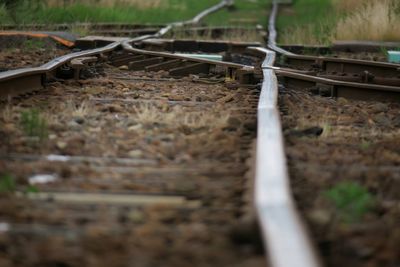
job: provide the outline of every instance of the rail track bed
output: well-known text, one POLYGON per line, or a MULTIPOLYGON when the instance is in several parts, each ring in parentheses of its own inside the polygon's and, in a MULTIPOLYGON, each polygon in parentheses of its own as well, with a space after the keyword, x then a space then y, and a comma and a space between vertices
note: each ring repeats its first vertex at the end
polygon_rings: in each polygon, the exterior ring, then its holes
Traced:
POLYGON ((22 68, 37 67, 42 65, 56 58, 60 57, 69 53, 71 53, 71 49, 62 48, 58 47, 53 43, 51 41, 47 42, 35 41, 31 43, 18 44, 10 45, 9 48, 5 49, 0 48, 0 72, 22 68))
POLYGON ((343 99, 335 99, 316 96, 297 88, 282 88, 280 99, 280 110, 282 116, 291 181, 295 197, 301 211, 306 219, 326 266, 397 266, 400 262, 400 256, 398 248, 400 244, 400 234, 398 227, 400 220, 400 196, 398 192, 399 182, 400 144, 398 139, 400 123, 398 115, 400 108, 399 103, 381 102, 367 102, 343 99))
POLYGON ((17 189, 19 197, 8 194, 2 196, 0 216, 3 228, 0 240, 3 251, 0 255, 1 266, 211 266, 263 266, 265 260, 260 248, 252 244, 234 243, 231 232, 247 205, 244 201, 246 175, 250 167, 246 165, 256 133, 256 112, 259 90, 229 85, 223 78, 208 74, 187 76, 179 79, 171 77, 165 72, 132 71, 108 65, 103 68, 103 75, 91 79, 51 83, 45 89, 27 98, 21 97, 1 104, 1 119, 0 169, 15 178, 17 189), (45 125, 26 124, 27 117, 45 120, 45 125), (26 193, 33 185, 40 193, 26 193))

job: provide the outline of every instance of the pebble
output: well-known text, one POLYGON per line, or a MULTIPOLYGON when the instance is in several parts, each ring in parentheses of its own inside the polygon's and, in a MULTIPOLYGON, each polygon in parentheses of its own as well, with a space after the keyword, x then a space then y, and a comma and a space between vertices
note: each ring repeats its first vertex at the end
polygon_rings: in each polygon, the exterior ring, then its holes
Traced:
POLYGON ((36 184, 45 184, 54 182, 58 180, 58 178, 56 175, 44 174, 38 174, 40 175, 36 175, 29 177, 29 184, 33 185, 36 184))
POLYGON ((77 116, 73 118, 74 121, 79 124, 83 124, 85 120, 84 118, 80 116, 77 116))
POLYGON ((102 109, 103 112, 118 113, 122 112, 122 108, 120 106, 114 105, 110 105, 102 109))
POLYGON ((400 116, 396 116, 393 120, 392 123, 393 127, 400 127, 400 116))
POLYGON ((184 96, 180 95, 169 95, 168 98, 168 100, 173 101, 183 101, 185 100, 184 96))
POLYGON ((121 70, 129 70, 129 67, 127 65, 123 65, 118 68, 121 70))
POLYGON ((128 127, 128 131, 136 131, 140 130, 143 126, 141 124, 138 124, 128 127))
POLYGON ((186 135, 188 135, 192 134, 192 132, 191 128, 185 125, 181 125, 183 126, 179 127, 179 130, 186 135))
POLYGON ((140 150, 133 150, 129 152, 128 153, 129 157, 134 158, 139 158, 143 156, 143 152, 140 150))
POLYGON ((139 224, 143 222, 144 222, 144 215, 141 211, 135 210, 131 212, 130 212, 128 216, 131 222, 139 224))
POLYGON ((250 131, 256 131, 257 129, 257 122, 246 122, 244 125, 245 128, 250 131))
POLYGON ((374 122, 380 126, 387 127, 391 126, 391 121, 388 116, 383 113, 379 113, 381 114, 376 115, 373 120, 374 120, 374 122))
POLYGON ((337 103, 343 105, 344 105, 348 104, 348 100, 342 97, 338 97, 340 98, 337 98, 337 103))
POLYGON ((230 117, 228 120, 228 125, 231 126, 236 127, 240 127, 241 123, 240 119, 239 119, 235 117, 230 117))
POLYGON ((67 147, 67 143, 62 141, 60 141, 56 143, 57 148, 60 149, 65 149, 67 147))
POLYGON ((311 220, 315 223, 321 225, 325 225, 329 223, 331 219, 331 217, 330 213, 324 210, 318 209, 314 209, 316 210, 311 211, 308 216, 310 220, 311 220))
POLYGON ((313 126, 315 127, 310 127, 305 129, 299 130, 294 130, 290 132, 290 135, 298 137, 309 136, 319 136, 323 133, 324 129, 318 126, 313 126))
POLYGON ((388 111, 388 105, 384 103, 376 103, 378 104, 374 104, 371 108, 371 111, 374 113, 380 113, 388 111))
POLYGON ((70 130, 79 130, 81 129, 81 125, 76 122, 73 120, 69 122, 68 121, 67 125, 70 130))

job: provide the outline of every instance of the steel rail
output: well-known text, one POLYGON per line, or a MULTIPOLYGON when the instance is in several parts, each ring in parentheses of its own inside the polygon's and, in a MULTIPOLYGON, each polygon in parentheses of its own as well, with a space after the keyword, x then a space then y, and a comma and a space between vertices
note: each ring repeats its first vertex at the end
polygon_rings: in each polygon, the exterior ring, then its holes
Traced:
MULTIPOLYGON (((327 79, 279 69, 274 70, 270 68, 274 64, 276 52, 292 59, 314 59, 316 58, 299 56, 285 50, 277 46, 276 41, 277 34, 275 24, 279 3, 275 0, 269 21, 269 35, 268 46, 272 51, 266 49, 254 48, 266 54, 266 58, 262 65, 264 79, 258 109, 258 125, 255 184, 255 194, 254 198, 258 219, 264 235, 265 245, 273 267, 317 267, 322 266, 318 254, 311 242, 305 226, 295 206, 291 191, 288 172, 284 150, 283 136, 281 130, 280 116, 277 107, 278 87, 277 76, 296 82, 296 86, 306 87, 312 84, 317 86, 321 84, 329 86, 323 89, 330 91, 330 96, 352 97, 377 100, 390 98, 400 100, 400 88, 396 87, 371 85, 372 84, 352 83, 327 79), (387 97, 382 98, 382 91, 387 97)), ((339 64, 350 63, 358 67, 368 65, 366 61, 354 61, 350 60, 317 58, 339 64)), ((376 63, 380 68, 394 68, 397 72, 395 64, 376 63)))
POLYGON ((161 29, 155 34, 151 35, 147 35, 132 39, 126 42, 122 41, 114 42, 104 47, 70 54, 57 58, 39 67, 31 68, 24 68, 0 73, 0 99, 5 99, 9 97, 42 89, 44 85, 47 75, 59 67, 68 63, 72 60, 81 57, 99 55, 113 51, 120 47, 125 43, 140 41, 151 38, 157 38, 163 36, 173 28, 179 26, 194 24, 198 22, 206 16, 220 9, 233 4, 233 0, 222 0, 220 3, 203 11, 194 18, 187 21, 171 23, 165 27, 161 29))
POLYGON ((279 7, 279 4, 277 0, 274 0, 272 7, 271 13, 269 19, 268 32, 269 30, 268 43, 268 47, 275 52, 287 55, 294 55, 294 54, 279 47, 278 47, 276 42, 277 36, 276 25, 275 27, 277 15, 279 7))
POLYGON ((122 45, 125 51, 143 55, 154 56, 160 56, 166 58, 175 59, 186 60, 195 62, 202 63, 212 64, 218 66, 223 66, 231 68, 240 69, 245 68, 249 70, 253 70, 255 68, 252 66, 235 63, 228 62, 224 61, 219 61, 207 59, 197 58, 190 57, 182 55, 168 53, 166 52, 160 52, 144 50, 136 48, 135 48, 128 42, 123 42, 122 45))
POLYGON ((279 5, 278 1, 275 0, 269 20, 269 34, 268 47, 277 53, 282 55, 284 61, 291 66, 311 69, 316 71, 321 70, 327 74, 310 75, 305 73, 301 73, 297 70, 285 69, 278 70, 276 74, 284 79, 287 84, 294 84, 299 87, 305 88, 313 86, 318 87, 322 87, 322 90, 318 90, 321 95, 332 97, 344 97, 349 99, 383 101, 400 101, 400 87, 397 86, 400 84, 400 79, 397 78, 400 72, 400 65, 389 63, 350 59, 323 57, 296 55, 277 46, 276 42, 277 34, 275 26, 279 5), (345 76, 339 74, 350 74, 345 76))
POLYGON ((391 63, 367 61, 365 60, 348 59, 327 57, 298 55, 283 49, 277 45, 276 41, 277 37, 276 24, 276 20, 279 7, 279 0, 274 0, 269 20, 269 32, 268 47, 274 51, 284 56, 284 60, 287 64, 296 66, 297 67, 307 67, 312 68, 317 67, 326 70, 326 71, 347 72, 358 74, 364 72, 371 73, 379 77, 397 77, 400 73, 400 65, 391 63))
POLYGON ((400 87, 389 86, 372 84, 349 82, 342 81, 324 78, 282 70, 277 70, 276 72, 277 76, 281 78, 284 85, 289 86, 293 86, 299 88, 311 89, 322 96, 333 97, 340 97, 357 100, 372 101, 381 101, 400 102, 400 87))
POLYGON ((265 59, 262 65, 264 79, 262 84, 262 88, 258 108, 258 123, 255 190, 254 200, 257 214, 267 252, 273 267, 315 267, 320 266, 316 253, 311 243, 304 225, 297 211, 292 197, 284 149, 283 135, 281 129, 280 117, 277 105, 278 91, 278 81, 273 69, 271 69, 275 60, 275 52, 261 48, 253 48, 258 51, 265 54, 265 59))

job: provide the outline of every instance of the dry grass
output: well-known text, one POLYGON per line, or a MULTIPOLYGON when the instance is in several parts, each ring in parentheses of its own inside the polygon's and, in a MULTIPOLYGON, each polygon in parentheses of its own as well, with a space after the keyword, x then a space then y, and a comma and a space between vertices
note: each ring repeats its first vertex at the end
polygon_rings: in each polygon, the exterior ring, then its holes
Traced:
POLYGON ((177 127, 184 126, 192 128, 210 127, 213 128, 222 128, 226 126, 231 113, 225 111, 217 112, 204 112, 198 111, 194 112, 189 112, 178 106, 168 109, 160 108, 154 105, 144 103, 135 108, 135 118, 139 123, 144 124, 163 123, 177 127))
POLYGON ((17 114, 16 109, 11 104, 7 103, 7 105, 3 107, 0 117, 3 121, 3 122, 7 123, 12 122, 15 118, 15 114, 17 114))
MULTIPOLYGON (((326 45, 335 40, 359 40, 382 41, 400 41, 400 33, 399 29, 400 21, 400 0, 332 0, 332 4, 329 15, 325 13, 320 15, 312 22, 304 23, 300 26, 292 25, 284 30, 280 33, 280 42, 286 44, 326 45)), ((307 17, 307 12, 302 13, 298 11, 303 17, 307 17)), ((308 11, 310 17, 312 11, 308 11)))
POLYGON ((329 43, 332 41, 332 37, 330 33, 326 28, 321 25, 318 27, 314 25, 308 24, 309 25, 295 27, 287 29, 281 34, 280 38, 280 42, 286 44, 294 44, 315 45, 324 45, 329 43))
MULTIPOLYGON (((336 9, 341 12, 353 12, 361 7, 367 3, 377 1, 375 0, 333 0, 333 3, 336 9)), ((380 1, 382 0, 377 0, 380 1)))
POLYGON ((69 107, 70 106, 72 114, 72 116, 84 117, 94 113, 94 109, 92 105, 88 102, 87 101, 83 101, 79 106, 75 106, 71 100, 69 107))
POLYGON ((82 1, 74 0, 66 0, 62 1, 56 0, 48 0, 47 2, 48 6, 55 7, 61 7, 74 4, 84 4, 100 6, 105 7, 124 6, 134 6, 140 9, 160 8, 165 7, 167 1, 163 0, 86 0, 82 1))
POLYGON ((377 1, 370 1, 358 7, 355 11, 339 21, 336 28, 336 40, 361 40, 384 41, 396 41, 400 40, 400 33, 399 29, 400 21, 400 16, 397 12, 400 7, 400 3, 396 0, 381 0, 377 1))

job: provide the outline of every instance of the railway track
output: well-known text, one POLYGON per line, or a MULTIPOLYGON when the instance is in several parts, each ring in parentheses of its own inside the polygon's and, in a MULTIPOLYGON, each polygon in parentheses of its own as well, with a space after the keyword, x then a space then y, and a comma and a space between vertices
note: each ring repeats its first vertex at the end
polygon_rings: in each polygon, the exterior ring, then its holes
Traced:
POLYGON ((3 210, 2 217, 10 227, 2 242, 8 250, 28 255, 40 254, 40 250, 63 251, 80 248, 86 255, 71 252, 67 258, 51 253, 37 259, 28 256, 18 260, 18 255, 10 254, 6 262, 16 262, 21 266, 41 265, 58 263, 70 266, 126 266, 126 261, 137 266, 159 265, 168 266, 201 266, 215 264, 230 266, 239 262, 253 266, 265 262, 255 247, 232 245, 230 232, 246 207, 243 201, 243 186, 248 169, 244 162, 249 156, 256 129, 255 116, 258 90, 243 88, 232 90, 214 74, 194 80, 189 77, 176 80, 166 73, 125 70, 111 66, 104 69, 104 76, 88 80, 83 86, 79 81, 65 84, 56 83, 26 99, 16 100, 3 107, 16 117, 41 107, 40 117, 46 118, 49 137, 42 141, 27 137, 12 121, 4 121, 18 130, 3 133, 9 139, 2 143, 1 169, 15 176, 20 188, 35 184, 41 192, 28 194, 28 198, 9 199, 7 211, 3 210), (104 257, 95 254, 104 251, 104 257))
MULTIPOLYGON (((326 117, 308 114, 304 106, 310 104, 319 115, 322 106, 337 112, 362 112, 362 105, 372 105, 377 117, 363 119, 374 124, 385 124, 392 132, 381 142, 390 145, 396 132, 387 123, 396 123, 397 104, 381 105, 375 101, 399 101, 397 65, 356 60, 294 55, 277 46, 274 22, 279 6, 275 2, 270 21, 268 47, 274 51, 264 49, 262 42, 252 42, 160 39, 169 34, 197 35, 218 38, 223 30, 216 28, 207 33, 205 29, 191 27, 208 14, 229 5, 232 1, 222 1, 189 21, 162 25, 153 31, 125 37, 123 33, 109 33, 110 37, 90 37, 79 40, 77 46, 84 50, 63 56, 39 67, 0 72, 1 120, 3 124, 0 161, 3 183, 11 186, 4 196, 0 241, 7 250, 0 259, 7 266, 169 266, 263 266, 267 256, 269 265, 276 267, 321 266, 318 253, 329 266, 362 266, 366 261, 361 257, 371 258, 371 267, 380 262, 397 264, 395 253, 373 258, 373 252, 364 253, 369 246, 346 246, 340 249, 341 239, 320 234, 328 222, 321 223, 321 207, 308 208, 320 198, 303 199, 303 195, 311 189, 297 186, 307 178, 303 174, 322 169, 306 181, 310 188, 325 189, 333 183, 315 186, 316 177, 325 171, 323 154, 330 151, 314 149, 317 157, 307 160, 298 156, 306 144, 348 146, 339 133, 333 141, 309 139, 327 132, 320 122, 326 117), (357 258, 342 257, 334 261, 330 257, 338 251, 349 254, 358 251, 357 258), (209 53, 223 61, 195 57, 190 53, 209 53), (312 97, 308 92, 338 98, 341 106, 336 105, 331 98, 312 97), (260 234, 248 227, 257 217, 260 234), (312 227, 311 238, 301 217, 312 227), (313 118, 306 126, 301 118, 313 118), (359 110, 349 109, 349 103, 356 105, 359 110), (317 253, 313 244, 323 249, 317 253), (283 118, 283 134, 279 116, 283 118), (326 242, 333 245, 324 250, 326 242), (265 249, 258 243, 260 236, 265 249)), ((396 180, 395 152, 385 147, 383 151, 388 157, 374 163, 378 165, 390 158, 393 164, 377 168, 377 178, 383 171, 396 180)), ((355 130, 350 119, 342 123, 340 115, 333 114, 326 118, 328 125, 344 127, 345 131, 355 130)), ((390 195, 383 200, 387 214, 396 216, 396 196, 390 195)), ((375 136, 361 134, 362 127, 351 138, 363 138, 370 142, 375 136)), ((391 253, 398 239, 394 238, 387 245, 391 253)), ((374 244, 377 251, 381 251, 382 240, 374 244)), ((350 168, 344 167, 343 176, 347 177, 350 168)), ((371 178, 366 184, 378 188, 371 178)), ((333 224, 332 230, 340 229, 340 224, 333 224)), ((103 25, 104 34, 112 27, 103 25)), ((338 162, 327 167, 337 169, 338 162)), ((378 142, 373 153, 379 153, 378 142)), ((370 170, 367 165, 358 170, 370 170)), ((371 220, 368 225, 372 227, 376 221, 371 220)), ((337 236, 346 238, 347 232, 337 236)), ((261 37, 266 34, 257 30, 261 37)), ((352 231, 363 231, 356 227, 352 231)))
POLYGON ((362 100, 369 100, 398 101, 399 89, 398 64, 394 64, 362 60, 323 57, 319 56, 307 56, 297 55, 283 49, 276 44, 276 37, 275 22, 278 11, 279 4, 275 3, 272 10, 269 25, 270 37, 268 43, 268 47, 278 53, 280 57, 279 62, 283 68, 276 73, 281 78, 286 86, 295 86, 309 89, 320 95, 332 97, 341 97, 362 100))
POLYGON ((258 266, 264 264, 265 259, 258 244, 236 238, 233 232, 239 218, 252 209, 251 201, 244 196, 251 193, 245 186, 251 178, 248 173, 252 168, 245 163, 253 151, 252 145, 256 132, 256 112, 259 90, 255 84, 259 80, 252 65, 198 59, 164 52, 148 51, 134 47, 135 42, 120 41, 103 47, 62 57, 40 67, 6 72, 2 72, 2 125, 1 160, 2 180, 17 184, 3 193, 2 228, 1 242, 7 251, 0 257, 2 264, 12 266, 186 266, 225 265, 258 266))

